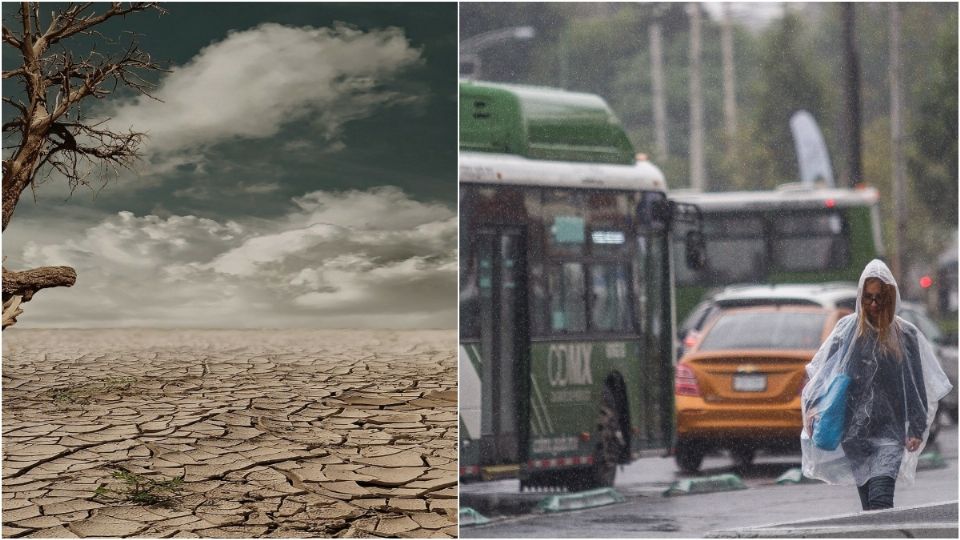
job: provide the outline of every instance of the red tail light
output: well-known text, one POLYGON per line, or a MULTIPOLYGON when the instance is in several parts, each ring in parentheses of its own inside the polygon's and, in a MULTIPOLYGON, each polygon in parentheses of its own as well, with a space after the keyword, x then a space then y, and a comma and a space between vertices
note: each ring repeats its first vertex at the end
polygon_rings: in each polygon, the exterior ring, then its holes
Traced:
POLYGON ((697 381, 694 372, 686 365, 682 363, 677 365, 675 375, 675 395, 695 396, 696 397, 701 395, 697 381))
POLYGON ((696 345, 700 337, 700 333, 696 331, 691 331, 684 337, 683 343, 685 351, 688 351, 696 345))

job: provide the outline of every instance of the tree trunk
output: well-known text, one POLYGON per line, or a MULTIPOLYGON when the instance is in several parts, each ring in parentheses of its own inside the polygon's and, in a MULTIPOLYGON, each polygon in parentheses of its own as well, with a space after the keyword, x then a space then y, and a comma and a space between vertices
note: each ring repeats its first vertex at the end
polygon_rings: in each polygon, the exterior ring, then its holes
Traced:
POLYGON ((706 189, 705 180, 703 117, 703 106, 701 76, 701 15, 699 3, 691 3, 688 7, 690 15, 690 48, 689 52, 690 72, 689 88, 690 100, 690 169, 691 187, 696 190, 702 191, 706 189))
POLYGON ((649 27, 649 34, 651 57, 651 74, 653 90, 653 106, 657 160, 663 162, 667 160, 669 153, 667 134, 666 103, 664 89, 662 39, 661 24, 655 20, 649 27))
POLYGON ((895 251, 892 263, 894 276, 900 284, 904 284, 906 275, 905 261, 907 220, 907 203, 906 176, 903 144, 901 75, 900 54, 900 12, 898 4, 892 2, 889 6, 890 24, 890 113, 891 133, 892 181, 895 213, 896 233, 895 251))
POLYGON ((42 135, 29 135, 27 141, 17 153, 8 160, 4 160, 4 167, 2 213, 2 231, 7 229, 21 194, 30 184, 40 160, 46 134, 42 135))
POLYGON ((847 150, 846 159, 846 181, 848 187, 852 187, 862 180, 860 126, 860 86, 859 63, 856 45, 855 16, 855 4, 847 2, 841 5, 843 24, 844 56, 843 69, 845 109, 844 136, 847 150))
POLYGON ((733 34, 731 25, 729 4, 725 3, 723 7, 723 15, 721 31, 721 48, 722 56, 724 128, 726 139, 726 145, 727 159, 736 172, 739 172, 736 154, 737 110, 736 103, 736 87, 733 34))

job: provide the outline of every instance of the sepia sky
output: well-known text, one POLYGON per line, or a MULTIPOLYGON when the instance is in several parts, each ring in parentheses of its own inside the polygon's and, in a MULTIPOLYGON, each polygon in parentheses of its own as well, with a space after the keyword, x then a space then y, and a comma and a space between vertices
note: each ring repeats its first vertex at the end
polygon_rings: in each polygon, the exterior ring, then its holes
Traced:
MULTIPOLYGON (((74 288, 42 290, 26 307, 16 327, 306 327, 453 328, 456 323, 456 129, 456 4, 170 3, 167 14, 139 13, 100 29, 109 37, 128 30, 140 34, 141 47, 170 69, 159 77, 154 100, 121 95, 85 106, 87 116, 149 133, 136 172, 124 172, 100 190, 80 189, 71 196, 63 183, 52 177, 33 194, 25 192, 2 241, 6 268, 16 270, 45 265, 71 265, 79 272, 74 288)), ((16 59, 5 45, 2 63, 7 70, 16 59)), ((3 5, 4 25, 13 25, 11 4, 3 5)), ((5 96, 17 89, 5 80, 5 96)))

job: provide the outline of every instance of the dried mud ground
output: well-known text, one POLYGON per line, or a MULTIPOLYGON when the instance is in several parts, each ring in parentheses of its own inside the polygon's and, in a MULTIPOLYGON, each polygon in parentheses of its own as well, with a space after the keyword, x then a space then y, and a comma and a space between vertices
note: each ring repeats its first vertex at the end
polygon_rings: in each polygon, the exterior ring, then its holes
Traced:
POLYGON ((4 537, 140 536, 157 537, 441 537, 457 536, 456 339, 452 331, 302 331, 30 330, 13 328, 3 332, 2 413, 2 531, 4 537))

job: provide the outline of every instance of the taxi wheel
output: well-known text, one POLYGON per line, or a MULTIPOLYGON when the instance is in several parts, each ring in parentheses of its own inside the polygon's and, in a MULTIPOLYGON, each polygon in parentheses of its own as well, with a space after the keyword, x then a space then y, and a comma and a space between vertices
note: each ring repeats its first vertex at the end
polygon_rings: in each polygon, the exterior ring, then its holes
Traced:
POLYGON ((677 441, 675 457, 675 461, 683 473, 694 473, 698 472, 702 464, 705 454, 704 448, 699 444, 689 441, 685 441, 681 439, 677 441))

